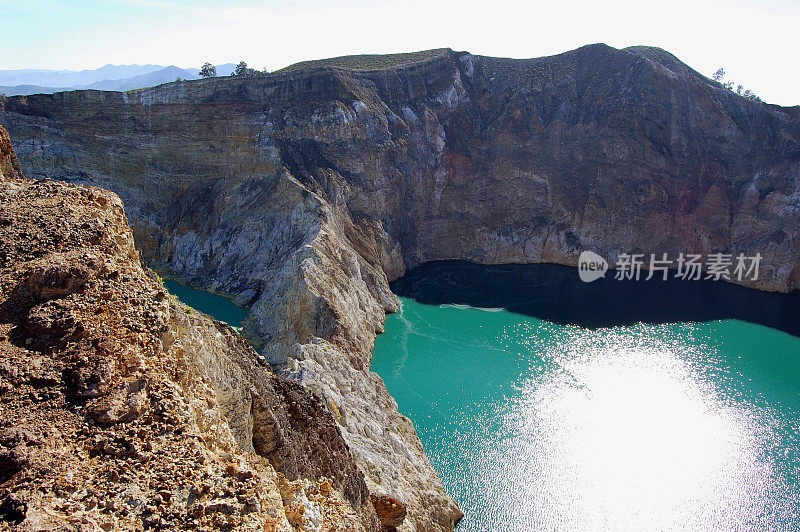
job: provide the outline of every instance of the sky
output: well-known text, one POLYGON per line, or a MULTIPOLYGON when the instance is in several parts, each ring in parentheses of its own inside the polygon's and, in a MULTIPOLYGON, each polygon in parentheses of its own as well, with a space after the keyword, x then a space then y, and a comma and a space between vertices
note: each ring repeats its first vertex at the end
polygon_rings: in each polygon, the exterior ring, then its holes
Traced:
POLYGON ((460 1, 410 0, 391 2, 360 0, 213 1, 205 0, 0 0, 0 50, 0 68, 91 69, 108 64, 154 64, 198 67, 206 61, 216 64, 245 60, 251 68, 275 70, 297 61, 361 53, 389 53, 447 47, 482 55, 522 58, 552 55, 599 41, 618 48, 634 45, 648 45, 662 47, 708 77, 719 67, 724 67, 730 78, 755 92, 767 102, 785 105, 800 105, 800 69, 793 67, 800 48, 800 0, 679 0, 655 2, 620 0, 560 0, 516 2, 508 0, 460 1))

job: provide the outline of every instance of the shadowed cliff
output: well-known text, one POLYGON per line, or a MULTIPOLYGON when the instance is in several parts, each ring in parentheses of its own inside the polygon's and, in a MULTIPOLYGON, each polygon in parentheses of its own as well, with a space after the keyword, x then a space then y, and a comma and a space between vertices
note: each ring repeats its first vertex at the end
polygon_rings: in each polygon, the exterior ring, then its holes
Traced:
POLYGON ((225 222, 218 200, 243 185, 250 198, 267 195, 282 169, 329 202, 340 204, 351 218, 375 220, 401 245, 404 261, 411 266, 431 259, 460 258, 480 262, 556 262, 574 264, 577 251, 588 247, 613 260, 619 252, 763 252, 767 269, 756 287, 784 291, 797 288, 800 257, 797 244, 800 110, 752 102, 721 88, 661 49, 642 47, 620 50, 595 44, 557 56, 526 60, 490 58, 443 50, 395 56, 359 56, 299 64, 265 78, 223 78, 171 84, 132 93, 84 91, 8 99, 1 119, 12 133, 27 173, 96 183, 117 190, 126 201, 149 259, 174 263, 183 260, 173 238, 181 226, 210 234, 225 222), (198 199, 204 209, 203 217, 191 215, 198 199))
POLYGON ((760 278, 752 287, 789 292, 800 284, 800 110, 747 101, 705 78, 663 50, 642 47, 620 50, 598 44, 551 57, 523 60, 482 57, 444 49, 408 55, 347 57, 301 64, 266 77, 210 79, 164 85, 131 93, 82 91, 6 99, 0 120, 9 130, 27 175, 103 186, 120 194, 145 259, 196 286, 231 296, 252 309, 243 330, 277 368, 321 394, 365 474, 370 491, 386 491, 409 504, 408 528, 451 530, 460 513, 442 490, 409 423, 401 417, 379 378, 368 370, 374 337, 398 302, 387 284, 411 267, 432 260, 459 259, 488 264, 549 262, 574 265, 581 250, 592 249, 613 263, 620 253, 726 253, 764 256, 760 278))
POLYGON ((581 282, 575 269, 558 265, 480 265, 459 261, 437 261, 422 264, 391 284, 393 292, 402 297, 410 297, 424 304, 453 304, 484 308, 501 308, 563 325, 569 324, 592 328, 627 326, 638 323, 661 324, 665 323, 700 322, 733 319, 757 323, 800 337, 800 292, 781 294, 756 291, 722 282, 685 280, 670 278, 665 281, 657 275, 652 280, 615 280, 613 272, 591 283, 581 282))

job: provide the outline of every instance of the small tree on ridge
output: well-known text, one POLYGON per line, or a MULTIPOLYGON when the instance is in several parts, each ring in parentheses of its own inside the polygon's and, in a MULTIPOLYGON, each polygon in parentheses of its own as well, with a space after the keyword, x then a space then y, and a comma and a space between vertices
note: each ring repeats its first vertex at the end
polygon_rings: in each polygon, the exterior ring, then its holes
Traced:
POLYGON ((234 75, 239 76, 246 76, 250 73, 246 63, 245 61, 240 61, 236 67, 235 70, 234 75))
POLYGON ((212 65, 209 62, 205 62, 201 68, 199 75, 204 78, 211 77, 215 77, 217 74, 216 67, 212 65))

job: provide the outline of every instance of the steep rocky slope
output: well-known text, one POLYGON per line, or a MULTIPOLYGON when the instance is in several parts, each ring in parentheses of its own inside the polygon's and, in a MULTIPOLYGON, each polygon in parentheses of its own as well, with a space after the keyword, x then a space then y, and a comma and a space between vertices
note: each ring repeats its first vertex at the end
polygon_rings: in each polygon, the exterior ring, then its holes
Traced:
POLYGON ((380 527, 365 483, 333 419, 321 401, 294 382, 281 379, 257 363, 257 353, 230 328, 173 301, 154 274, 142 268, 119 199, 113 193, 91 187, 25 180, 17 174, 5 132, 0 128, 0 529, 11 526, 20 530, 202 529, 210 530, 376 530, 380 527))
POLYGON ((243 331, 284 374, 318 392, 342 430, 371 491, 387 491, 408 504, 407 528, 451 530, 460 513, 443 491, 408 421, 400 415, 380 379, 368 370, 374 337, 382 328, 384 314, 398 305, 387 284, 411 266, 430 260, 454 258, 486 263, 551 262, 574 264, 581 249, 591 249, 613 261, 621 253, 762 253, 764 260, 756 288, 787 291, 800 285, 800 110, 750 102, 717 86, 662 50, 643 47, 622 50, 596 44, 557 56, 528 60, 496 59, 443 50, 386 58, 344 58, 301 65, 261 79, 206 79, 123 94, 86 91, 6 100, 0 121, 8 127, 28 175, 93 184, 112 189, 122 197, 140 249, 149 263, 198 286, 230 296, 252 309, 243 331))
POLYGON ((23 175, 19 163, 7 132, 4 128, 0 127, 0 181, 5 180, 22 179, 23 175))

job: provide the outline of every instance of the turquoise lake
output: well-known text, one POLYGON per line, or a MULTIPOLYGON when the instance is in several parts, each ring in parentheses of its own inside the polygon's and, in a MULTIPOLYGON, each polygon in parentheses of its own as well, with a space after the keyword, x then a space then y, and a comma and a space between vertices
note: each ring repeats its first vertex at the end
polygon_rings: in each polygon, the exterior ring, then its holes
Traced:
POLYGON ((206 291, 196 289, 184 284, 179 283, 171 280, 164 280, 164 285, 170 293, 176 296, 181 301, 187 305, 211 316, 218 320, 222 321, 235 328, 239 328, 242 322, 250 310, 235 305, 232 300, 206 291))
POLYGON ((545 265, 486 267, 449 262, 424 265, 391 286, 402 299, 401 310, 387 318, 386 332, 377 337, 372 364, 415 427, 442 482, 466 514, 457 530, 800 530, 800 300, 797 295, 768 294, 721 283, 599 281, 588 285, 578 281, 576 269, 545 265))

